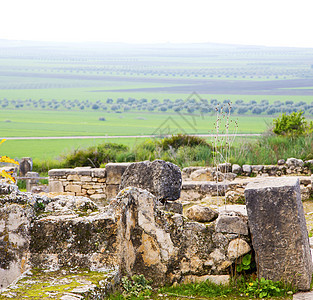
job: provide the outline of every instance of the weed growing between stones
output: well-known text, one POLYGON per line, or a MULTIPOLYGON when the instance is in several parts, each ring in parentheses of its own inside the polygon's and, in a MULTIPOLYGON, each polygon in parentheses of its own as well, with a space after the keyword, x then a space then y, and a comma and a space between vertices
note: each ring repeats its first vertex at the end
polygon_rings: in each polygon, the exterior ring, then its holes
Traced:
POLYGON ((122 278, 122 280, 123 296, 127 299, 129 299, 133 297, 140 298, 145 297, 151 295, 151 292, 152 288, 149 281, 145 279, 146 278, 142 275, 135 275, 130 278, 129 280, 126 276, 122 278))

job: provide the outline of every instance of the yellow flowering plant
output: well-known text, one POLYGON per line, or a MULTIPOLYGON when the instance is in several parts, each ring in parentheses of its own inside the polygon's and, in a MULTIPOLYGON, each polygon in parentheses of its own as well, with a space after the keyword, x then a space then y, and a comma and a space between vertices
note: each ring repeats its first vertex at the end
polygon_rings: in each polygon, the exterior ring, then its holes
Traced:
MULTIPOLYGON (((4 170, 1 170, 0 173, 0 177, 6 178, 10 180, 14 183, 16 182, 16 180, 12 175, 13 172, 8 172, 4 170)), ((0 162, 11 163, 19 165, 19 163, 13 159, 12 159, 7 156, 0 156, 0 162)), ((2 139, 0 142, 0 145, 6 141, 6 139, 2 139)))

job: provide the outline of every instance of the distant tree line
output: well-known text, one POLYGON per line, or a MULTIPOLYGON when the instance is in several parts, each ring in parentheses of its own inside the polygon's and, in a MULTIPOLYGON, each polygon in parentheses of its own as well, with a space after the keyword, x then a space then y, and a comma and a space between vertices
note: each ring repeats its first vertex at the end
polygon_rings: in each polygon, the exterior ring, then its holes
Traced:
POLYGON ((239 99, 232 103, 228 100, 220 101, 216 99, 207 100, 191 99, 186 100, 182 99, 170 100, 172 99, 153 99, 149 100, 145 98, 138 99, 132 98, 125 99, 123 98, 100 100, 95 101, 93 100, 58 100, 54 99, 50 100, 41 99, 37 100, 33 99, 25 99, 9 100, 3 97, 0 101, 0 109, 18 109, 57 110, 80 110, 103 111, 112 113, 135 112, 143 111, 152 112, 169 112, 197 114, 211 114, 219 110, 224 110, 224 112, 230 112, 237 115, 273 115, 281 113, 289 113, 302 111, 307 115, 313 115, 313 102, 307 103, 303 101, 295 102, 290 100, 282 101, 276 101, 270 104, 268 100, 257 101, 253 100, 247 102, 239 99))

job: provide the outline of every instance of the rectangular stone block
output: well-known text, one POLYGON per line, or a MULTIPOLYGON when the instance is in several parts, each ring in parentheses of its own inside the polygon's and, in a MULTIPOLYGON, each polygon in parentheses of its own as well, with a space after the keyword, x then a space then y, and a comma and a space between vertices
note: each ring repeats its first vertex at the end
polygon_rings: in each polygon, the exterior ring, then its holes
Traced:
POLYGON ((58 193, 64 192, 63 186, 62 182, 59 181, 49 180, 49 192, 53 192, 58 193))
POLYGON ((106 180, 107 184, 114 184, 119 185, 121 182, 121 178, 123 174, 126 169, 130 164, 131 163, 108 163, 105 168, 106 172, 106 180))
POLYGON ((92 172, 91 176, 93 177, 100 178, 105 178, 106 176, 106 169, 104 168, 94 168, 93 170, 92 168, 92 172))
POLYGON ((81 176, 80 180, 84 182, 92 181, 90 180, 92 179, 91 176, 81 176))
POLYGON ((312 260, 310 250, 309 241, 303 207, 301 200, 299 178, 270 178, 257 180, 248 184, 245 190, 245 195, 247 208, 248 220, 252 237, 252 242, 255 254, 259 278, 263 277, 275 281, 281 281, 289 282, 296 286, 299 290, 309 290, 312 277, 312 260))
POLYGON ((65 187, 65 191, 69 192, 80 193, 81 193, 81 186, 79 185, 68 185, 65 187))
POLYGON ((68 175, 67 178, 68 181, 80 181, 80 176, 76 174, 72 174, 74 175, 68 175))
POLYGON ((64 176, 71 174, 77 174, 77 172, 73 169, 52 169, 48 171, 48 175, 49 177, 64 176))
POLYGON ((106 189, 105 194, 106 192, 106 198, 109 200, 113 199, 118 193, 119 189, 119 185, 115 185, 111 184, 110 185, 106 185, 106 189))

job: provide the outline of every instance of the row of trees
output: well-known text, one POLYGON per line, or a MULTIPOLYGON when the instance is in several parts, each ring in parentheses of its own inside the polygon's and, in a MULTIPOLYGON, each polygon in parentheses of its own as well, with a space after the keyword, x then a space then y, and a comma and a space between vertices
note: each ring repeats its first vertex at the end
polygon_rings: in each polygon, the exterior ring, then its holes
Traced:
POLYGON ((268 100, 257 101, 253 100, 247 102, 239 99, 232 103, 227 99, 222 102, 215 99, 208 100, 206 99, 175 99, 177 100, 166 99, 162 100, 156 99, 149 100, 144 98, 140 99, 130 98, 127 99, 121 98, 114 100, 110 98, 103 100, 92 101, 88 100, 55 100, 57 99, 47 100, 42 99, 36 100, 32 99, 18 100, 9 100, 5 98, 0 100, 0 109, 27 109, 50 110, 86 110, 103 111, 115 113, 144 111, 155 112, 198 113, 213 113, 217 110, 222 110, 239 115, 250 114, 261 115, 272 115, 280 113, 290 113, 299 111, 303 111, 308 115, 313 115, 313 103, 308 103, 301 101, 296 103, 290 100, 284 101, 276 101, 270 104, 268 100))

